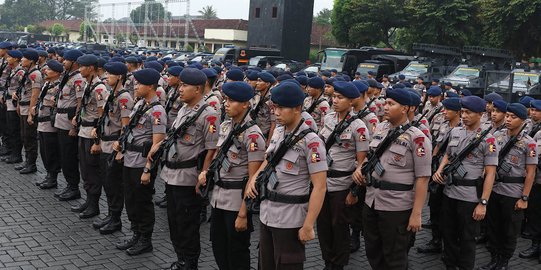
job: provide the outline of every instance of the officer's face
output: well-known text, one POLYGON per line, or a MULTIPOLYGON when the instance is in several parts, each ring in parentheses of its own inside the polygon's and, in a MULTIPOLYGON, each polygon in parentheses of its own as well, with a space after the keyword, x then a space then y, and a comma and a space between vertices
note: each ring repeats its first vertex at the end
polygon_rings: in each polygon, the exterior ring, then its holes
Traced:
POLYGON ((352 104, 352 100, 348 98, 337 92, 336 91, 333 95, 333 107, 336 112, 339 113, 347 112, 347 111, 351 110, 352 104))
POLYGON ((92 73, 93 69, 92 68, 94 67, 88 66, 83 66, 79 67, 79 69, 80 73, 83 78, 88 78, 92 73))
POLYGON ((531 119, 536 122, 540 121, 541 119, 541 112, 540 110, 532 109, 530 113, 531 119))
POLYGON ((274 113, 276 117, 276 122, 281 125, 285 126, 289 125, 295 121, 297 115, 300 115, 301 110, 301 106, 299 106, 295 108, 284 107, 276 105, 274 111, 274 113))
POLYGON ((248 80, 248 84, 253 88, 255 89, 258 81, 256 80, 248 80))
POLYGON ((180 91, 180 95, 179 95, 181 99, 184 103, 191 103, 196 97, 202 93, 202 86, 197 86, 185 84, 182 84, 179 89, 180 91))
POLYGON ((474 112, 466 108, 462 108, 461 112, 462 120, 462 121, 464 125, 469 127, 477 125, 481 119, 482 113, 480 113, 474 112))
POLYGON ((50 80, 58 78, 60 75, 61 74, 57 72, 52 70, 53 69, 47 68, 45 71, 46 76, 45 79, 50 80))
POLYGON ((242 115, 249 106, 249 102, 239 102, 232 99, 226 96, 225 99, 225 111, 227 115, 231 118, 234 118, 242 115))
POLYGON ((170 86, 174 86, 178 85, 179 81, 180 81, 179 78, 170 74, 168 74, 168 79, 167 79, 170 86))
POLYGON ((332 97, 334 93, 334 87, 332 85, 328 84, 326 84, 325 87, 325 95, 332 97))
POLYGON ((507 129, 513 130, 521 127, 524 121, 513 113, 511 112, 507 112, 505 116, 505 124, 507 129))
POLYGON ((33 62, 30 60, 24 57, 23 57, 21 61, 21 65, 25 68, 29 68, 32 64, 33 62))
POLYGON ((0 49, 0 57, 4 57, 7 53, 7 49, 0 49))
POLYGON ((504 113, 498 110, 499 109, 494 109, 491 114, 491 119, 493 123, 499 123, 504 120, 505 116, 506 118, 506 113, 504 113))
POLYGON ((387 98, 385 103, 384 110, 384 119, 387 120, 393 124, 401 124, 398 122, 401 122, 405 118, 408 111, 409 106, 406 106, 402 105, 394 100, 390 98, 387 98))
POLYGON ((107 84, 112 87, 114 87, 116 83, 120 80, 121 76, 117 75, 109 74, 107 74, 107 84))
POLYGON ((439 102, 440 96, 429 96, 429 100, 432 105, 436 105, 439 102))
POLYGON ((460 113, 459 111, 455 111, 446 109, 445 111, 444 118, 447 121, 449 121, 456 118, 456 117, 460 117, 460 113))
POLYGON ((258 79, 256 83, 256 88, 254 88, 258 91, 263 91, 269 88, 270 87, 270 83, 264 82, 263 80, 259 79, 258 79))
POLYGON ((13 58, 15 57, 8 56, 7 59, 9 65, 13 66, 17 64, 18 64, 19 59, 17 58, 13 58))
POLYGON ((308 85, 306 89, 307 89, 308 96, 309 95, 313 97, 317 97, 318 95, 317 91, 316 89, 309 86, 308 85))
POLYGON ((487 102, 486 105, 486 111, 488 112, 492 112, 493 110, 493 103, 491 102, 487 102))
POLYGON ((71 68, 73 63, 72 61, 68 60, 64 60, 63 63, 64 69, 67 70, 71 68))

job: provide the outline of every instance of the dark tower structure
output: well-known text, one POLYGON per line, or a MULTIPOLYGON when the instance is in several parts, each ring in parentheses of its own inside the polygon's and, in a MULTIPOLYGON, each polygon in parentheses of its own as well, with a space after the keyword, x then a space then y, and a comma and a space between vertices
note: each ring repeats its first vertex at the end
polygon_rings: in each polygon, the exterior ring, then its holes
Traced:
POLYGON ((251 0, 250 4, 248 28, 248 47, 255 47, 272 48, 280 50, 283 58, 305 62, 309 56, 313 14, 314 0, 251 0))

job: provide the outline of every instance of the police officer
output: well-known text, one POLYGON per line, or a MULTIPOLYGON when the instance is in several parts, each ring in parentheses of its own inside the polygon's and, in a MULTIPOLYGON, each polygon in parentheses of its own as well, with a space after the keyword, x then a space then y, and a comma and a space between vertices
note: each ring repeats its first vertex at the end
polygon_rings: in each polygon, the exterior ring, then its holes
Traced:
MULTIPOLYGON (((369 97, 367 96, 368 86, 361 81, 354 81, 352 82, 356 87, 360 94, 359 98, 353 100, 352 105, 352 111, 357 114, 364 110, 368 101, 367 98, 369 97)), ((374 131, 375 131, 376 127, 379 123, 378 119, 374 112, 370 111, 361 119, 365 124, 368 132, 371 137, 374 131)))
POLYGON ((417 114, 417 112, 419 105, 421 101, 421 97, 416 91, 412 89, 408 89, 408 93, 410 94, 410 108, 408 112, 408 121, 413 123, 413 122, 417 123, 417 128, 422 131, 429 140, 432 140, 432 137, 428 126, 428 121, 425 117, 421 118, 422 116, 421 114, 417 114))
POLYGON ((523 218, 523 212, 528 206, 529 195, 534 181, 538 158, 536 152, 536 143, 522 128, 527 117, 527 108, 519 103, 512 103, 507 106, 505 121, 506 128, 494 134, 499 148, 503 157, 499 162, 497 179, 494 185, 487 211, 488 241, 487 247, 491 255, 491 261, 479 269, 507 269, 509 260, 513 255, 516 248, 517 240, 523 218), (516 138, 512 142, 510 138, 516 138))
MULTIPOLYGON (((261 202, 260 218, 261 222, 260 235, 260 246, 259 265, 261 270, 272 269, 303 269, 303 263, 305 259, 305 244, 315 237, 313 226, 320 211, 326 191, 325 182, 327 168, 324 143, 316 134, 309 130, 307 125, 302 122, 301 114, 304 95, 299 85, 291 82, 284 82, 274 88, 271 95, 272 101, 276 106, 275 113, 277 121, 280 125, 272 136, 267 152, 267 158, 280 151, 286 151, 275 167, 275 180, 281 182, 278 186, 269 180, 266 184, 265 195, 267 199, 261 202), (290 142, 295 144, 285 150, 281 143, 290 136, 295 139, 290 142), (312 193, 309 192, 311 182, 313 186, 312 193)), ((254 176, 248 184, 246 193, 249 198, 255 198, 257 192, 255 186, 255 180, 254 176)), ((268 165, 269 158, 261 166, 256 175, 268 165)))
POLYGON ((267 72, 258 72, 258 79, 255 90, 256 90, 256 94, 252 100, 252 110, 255 111, 257 110, 257 116, 255 119, 267 141, 272 136, 275 125, 276 117, 273 113, 272 108, 270 101, 270 90, 272 86, 276 83, 276 79, 271 73, 267 72))
MULTIPOLYGON (((78 58, 83 55, 81 51, 74 49, 68 51, 63 54, 64 62, 64 72, 62 80, 68 79, 64 86, 61 81, 55 100, 57 106, 54 127, 57 128, 57 133, 59 142, 61 163, 62 172, 67 183, 64 189, 58 190, 54 195, 62 201, 66 201, 80 198, 79 184, 80 180, 78 157, 78 140, 76 127, 71 123, 75 117, 78 105, 84 93, 84 80, 79 72, 79 64, 76 62, 78 58)), ((79 206, 72 208, 72 211, 80 212, 79 206)))
POLYGON ((37 64, 38 69, 39 69, 43 76, 45 75, 45 70, 47 67, 48 53, 41 47, 37 49, 37 50, 39 58, 37 64))
POLYGON ((417 93, 424 93, 422 92, 426 91, 426 87, 424 83, 424 79, 420 76, 418 77, 417 78, 417 82, 413 87, 413 89, 417 91, 417 93))
POLYGON ((12 44, 9 42, 0 42, 0 56, 1 60, 0 67, 0 135, 1 139, 0 152, 0 156, 5 156, 10 155, 11 151, 9 143, 7 121, 6 117, 7 113, 5 101, 3 101, 4 96, 4 92, 7 91, 5 87, 7 79, 9 76, 11 70, 9 67, 7 59, 7 51, 12 48, 12 44))
POLYGON ((491 114, 493 110, 494 106, 493 107, 493 102, 497 100, 503 100, 503 98, 502 96, 498 94, 493 92, 494 93, 490 93, 484 96, 484 100, 486 101, 486 110, 483 114, 481 119, 481 123, 483 124, 486 123, 490 123, 491 119, 491 114))
POLYGON ((358 169, 354 175, 354 180, 361 184, 367 184, 367 177, 371 177, 372 184, 367 186, 365 204, 362 217, 366 252, 370 264, 373 269, 407 269, 407 255, 411 234, 421 230, 421 212, 426 196, 428 179, 430 175, 430 156, 426 154, 431 152, 431 143, 418 128, 409 126, 407 115, 411 101, 409 92, 405 89, 395 89, 387 91, 384 122, 378 125, 370 145, 372 149, 379 147, 391 131, 402 133, 399 137, 388 145, 383 145, 385 150, 379 159, 384 169, 383 175, 375 171, 370 175, 362 175, 358 169))
POLYGON ((213 86, 215 83, 217 76, 217 74, 215 70, 211 68, 206 68, 202 70, 205 74, 207 76, 207 80, 205 84, 205 89, 204 98, 207 104, 213 108, 217 112, 221 112, 222 108, 222 101, 221 96, 218 95, 218 91, 213 91, 213 86))
POLYGON ((323 127, 323 121, 327 112, 328 112, 330 107, 328 101, 324 97, 324 92, 325 84, 324 80, 319 77, 315 77, 308 79, 307 91, 308 95, 304 100, 303 109, 309 113, 314 119, 319 130, 323 127))
POLYGON ((100 140, 99 144, 101 148, 100 160, 101 184, 103 187, 106 195, 108 208, 108 215, 103 219, 96 219, 93 223, 93 227, 99 230, 100 234, 109 234, 120 230, 122 224, 120 218, 124 204, 124 200, 122 184, 122 164, 118 162, 114 162, 112 155, 114 154, 113 147, 114 142, 118 141, 122 128, 128 125, 129 121, 129 117, 133 109, 134 103, 130 93, 124 88, 123 84, 126 77, 127 69, 125 65, 119 62, 112 62, 104 65, 104 69, 107 73, 106 82, 111 90, 105 104, 104 111, 98 123, 98 127, 92 131, 92 136, 100 140))
POLYGON ((58 86, 60 82, 60 76, 64 71, 62 64, 55 60, 50 60, 47 64, 45 78, 46 82, 43 87, 42 87, 37 106, 32 109, 32 113, 36 116, 34 119, 38 124, 37 129, 39 137, 39 145, 41 158, 47 173, 46 177, 36 183, 41 189, 49 189, 57 186, 57 176, 61 169, 60 162, 60 149, 58 141, 57 129, 52 126, 51 117, 51 112, 54 105, 54 98, 58 91, 58 86))
POLYGON ((125 81, 124 88, 134 97, 135 82, 135 78, 133 76, 133 72, 135 72, 140 69, 139 68, 139 64, 141 63, 140 58, 134 56, 130 56, 125 58, 127 68, 128 70, 126 82, 125 81))
POLYGON ((168 96, 165 108, 167 113, 168 121, 168 129, 171 125, 174 120, 175 120, 177 116, 179 111, 183 104, 181 100, 179 90, 181 82, 179 76, 183 69, 183 68, 179 66, 176 66, 168 68, 168 79, 169 89, 167 92, 168 96))
POLYGON ((507 107, 508 103, 503 100, 497 100, 493 102, 493 109, 491 115, 491 128, 492 126, 491 133, 493 134, 505 128, 505 119, 507 111, 507 107))
POLYGON ((156 145, 165 138, 167 117, 164 109, 161 105, 156 94, 157 85, 161 74, 154 69, 146 68, 132 73, 136 81, 135 97, 140 99, 136 104, 130 116, 130 121, 125 135, 126 139, 122 149, 120 143, 113 143, 113 149, 125 152, 116 154, 116 160, 124 159, 124 165, 122 174, 123 182, 125 206, 128 217, 131 223, 132 237, 116 244, 116 249, 125 250, 128 255, 132 256, 152 251, 153 247, 151 239, 155 220, 154 206, 152 202, 152 196, 154 192, 154 184, 157 173, 157 167, 151 167, 151 162, 147 158, 152 147, 156 145))
POLYGON ((10 75, 6 78, 4 95, 2 99, 6 105, 6 115, 7 137, 9 138, 9 142, 11 153, 9 156, 5 156, 1 159, 8 164, 18 163, 22 162, 22 145, 20 133, 20 117, 16 110, 16 107, 12 99, 12 95, 16 92, 19 82, 24 75, 24 71, 20 66, 20 61, 24 55, 18 50, 9 50, 7 53, 7 61, 8 65, 6 68, 10 75))
MULTIPOLYGON (((350 240, 349 225, 347 217, 346 206, 350 207, 357 203, 357 198, 349 191, 353 182, 352 175, 356 168, 361 165, 366 156, 370 139, 368 129, 362 119, 355 119, 341 134, 335 134, 339 141, 335 141, 327 151, 328 159, 332 160, 327 173, 327 190, 322 208, 317 220, 317 227, 320 246, 325 264, 325 269, 341 269, 348 264, 350 249, 349 244, 350 240), (356 159, 356 163, 351 161, 356 159)), ((319 135, 328 143, 333 130, 337 129, 342 121, 346 121, 355 115, 351 110, 353 100, 360 96, 359 90, 353 83, 345 82, 334 82, 335 91, 333 101, 334 112, 325 116, 324 126, 319 135)))
MULTIPOLYGON (((156 94, 159 99, 162 106, 165 106, 167 96, 164 89, 165 80, 160 76, 160 78, 157 89, 156 90, 156 94)), ((145 68, 150 68, 154 69, 160 73, 160 75, 163 70, 163 67, 159 62, 155 61, 147 61, 143 64, 145 68)))
MULTIPOLYGON (((495 172, 498 161, 498 150, 494 138, 490 133, 482 138, 482 142, 461 161, 463 168, 468 173, 463 179, 458 174, 453 175, 453 182, 446 185, 444 189, 444 195, 442 201, 442 229, 444 246, 442 260, 448 269, 473 269, 475 258, 475 236, 479 230, 480 222, 485 218, 486 208, 494 180, 495 172)), ((463 126, 453 128, 450 133, 450 137, 446 152, 437 171, 433 174, 433 179, 440 184, 444 184, 446 180, 442 175, 443 169, 449 162, 450 157, 457 154, 474 140, 480 138, 481 128, 481 117, 486 106, 485 102, 477 96, 469 96, 461 99, 461 112, 463 126)))
MULTIPOLYGON (((432 238, 429 242, 417 248, 418 253, 440 253, 442 249, 442 236, 440 220, 441 218, 441 206, 444 186, 431 181, 429 190, 430 194, 428 203, 430 212, 430 221, 428 226, 423 223, 423 227, 431 227, 432 238)), ((437 132, 438 136, 434 138, 435 142, 435 146, 432 153, 433 161, 432 168, 436 168, 445 153, 447 145, 449 141, 449 133, 453 128, 461 125, 460 113, 461 107, 459 98, 449 98, 441 102, 445 109, 444 114, 444 121, 440 126, 437 132)))
POLYGON ((25 151, 25 162, 14 168, 22 174, 27 174, 36 172, 37 170, 36 164, 38 147, 37 142, 37 121, 34 121, 30 108, 33 108, 36 104, 43 82, 42 74, 37 67, 37 63, 39 56, 36 50, 32 49, 27 49, 23 51, 23 57, 21 61, 21 67, 26 71, 21 82, 23 88, 20 93, 16 92, 12 95, 12 99, 17 101, 17 110, 20 114, 21 137, 25 151))
POLYGON ((431 119, 438 113, 441 111, 442 104, 441 104, 440 100, 442 92, 440 87, 438 86, 431 86, 427 91, 428 99, 428 103, 423 109, 423 114, 425 111, 429 111, 426 116, 431 119))

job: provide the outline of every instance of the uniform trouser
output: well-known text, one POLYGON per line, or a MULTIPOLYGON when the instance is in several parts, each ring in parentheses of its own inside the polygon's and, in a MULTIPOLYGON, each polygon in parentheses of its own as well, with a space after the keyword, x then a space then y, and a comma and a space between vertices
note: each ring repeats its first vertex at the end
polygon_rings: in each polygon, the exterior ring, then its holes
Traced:
POLYGON ((252 219, 250 214, 248 214, 248 230, 241 232, 237 232, 235 229, 235 223, 239 211, 231 211, 215 208, 213 208, 211 214, 210 236, 214 256, 217 265, 220 270, 237 270, 250 269, 250 235, 253 230, 252 219))
POLYGON ((0 104, 0 135, 2 138, 2 143, 6 144, 6 141, 3 140, 6 139, 7 133, 8 135, 7 128, 8 128, 7 123, 7 109, 6 105, 2 104, 0 104))
POLYGON ((444 186, 438 184, 434 191, 431 191, 430 194, 428 203, 429 207, 431 224, 432 225, 431 230, 432 235, 433 239, 437 240, 441 240, 441 229, 440 224, 441 216, 441 212, 443 193, 444 186))
POLYGON ((35 165, 37 158, 38 151, 37 136, 37 121, 34 119, 33 125, 29 125, 27 121, 28 115, 21 115, 20 120, 20 134, 25 151, 25 157, 27 164, 31 165, 35 165))
POLYGON ((90 151, 91 147, 94 143, 94 139, 79 137, 78 151, 79 157, 79 166, 84 189, 86 191, 87 195, 91 195, 99 198, 101 194, 102 183, 100 169, 100 154, 91 154, 90 151))
POLYGON ((295 228, 281 229, 267 226, 262 223, 260 225, 260 237, 259 258, 260 270, 302 270, 305 259, 305 246, 300 241, 298 237, 298 232, 300 228, 295 228))
POLYGON ((348 264, 350 249, 350 238, 349 225, 346 216, 346 209, 345 200, 350 190, 327 192, 319 215, 317 219, 317 229, 320 247, 324 261, 336 265, 344 266, 348 264))
POLYGON ((20 126, 20 118, 16 111, 7 111, 6 117, 7 131, 8 144, 12 151, 11 155, 17 157, 21 156, 22 146, 20 126))
POLYGON ((110 153, 103 153, 103 151, 100 155, 100 171, 102 176, 101 178, 102 180, 101 185, 102 185, 106 195, 108 207, 110 212, 117 215, 120 215, 123 209, 124 203, 124 196, 122 176, 123 166, 121 163, 114 161, 111 167, 108 166, 108 161, 112 154, 110 153))
POLYGON ((60 150, 61 166, 62 172, 67 182, 68 186, 73 189, 77 189, 80 181, 79 167, 78 156, 78 136, 69 136, 69 130, 57 129, 58 141, 60 150))
POLYGON ((475 238, 478 234, 480 227, 480 222, 473 219, 473 212, 478 203, 472 202, 468 202, 450 198, 444 195, 442 202, 441 226, 443 235, 443 252, 442 259, 445 265, 451 267, 458 267, 461 269, 473 269, 475 262, 476 243, 475 238))
POLYGON ((532 239, 535 240, 541 241, 541 184, 534 184, 530 193, 530 199, 529 197, 528 207, 525 212, 526 217, 526 221, 525 232, 531 235, 532 239))
POLYGON ((60 172, 61 167, 60 162, 60 150, 58 142, 58 136, 56 132, 39 132, 38 137, 39 135, 39 146, 41 158, 44 166, 47 172, 52 173, 56 173, 60 172))
POLYGON ((490 197, 490 203, 487 207, 487 235, 488 241, 487 248, 491 254, 497 254, 505 259, 509 259, 512 257, 517 245, 517 238, 520 231, 521 225, 523 218, 523 210, 514 210, 516 202, 520 199, 506 196, 499 194, 493 192, 490 197))
POLYGON ((390 270, 407 269, 408 261, 408 250, 410 242, 411 234, 407 229, 411 212, 411 210, 399 211, 382 211, 374 209, 365 204, 363 211, 363 235, 365 242, 366 255, 372 268, 376 270, 390 270))
POLYGON ((346 211, 347 218, 352 230, 355 231, 361 231, 362 229, 362 210, 364 207, 364 202, 366 193, 366 189, 365 187, 361 187, 361 191, 359 195, 358 196, 358 201, 354 204, 355 205, 347 206, 345 211, 346 211))
POLYGON ((141 184, 141 176, 143 172, 143 168, 131 168, 123 166, 122 179, 123 177, 125 207, 131 226, 131 230, 140 233, 145 236, 150 237, 152 236, 155 219, 155 215, 154 206, 152 200, 152 196, 154 192, 154 186, 157 170, 155 169, 151 170, 150 182, 146 185, 141 184))
POLYGON ((202 203, 202 199, 200 195, 196 194, 194 186, 184 186, 166 185, 167 209, 167 213, 171 240, 175 251, 179 260, 182 260, 196 264, 199 258, 201 250, 200 245, 200 235, 199 231, 200 225, 200 216, 202 203))

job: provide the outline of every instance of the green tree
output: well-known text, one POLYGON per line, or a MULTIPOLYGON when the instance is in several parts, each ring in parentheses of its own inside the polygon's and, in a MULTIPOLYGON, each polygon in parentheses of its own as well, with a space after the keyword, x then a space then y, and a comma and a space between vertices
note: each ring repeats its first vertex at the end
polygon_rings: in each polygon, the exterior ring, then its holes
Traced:
MULTIPOLYGON (((27 25, 26 30, 27 28, 27 32, 31 33, 40 34, 47 30, 45 27, 38 25, 27 25)), ((0 29, 2 29, 1 26, 0 29)))
POLYGON ((213 6, 204 6, 201 11, 200 9, 198 12, 204 20, 205 19, 218 19, 217 15, 217 11, 215 10, 213 6))
POLYGON ((86 27, 86 34, 87 40, 95 39, 94 34, 92 28, 94 27, 90 24, 84 22, 80 24, 80 36, 79 40, 82 41, 84 40, 84 35, 85 29, 86 27))
POLYGON ((65 28, 62 24, 58 23, 54 23, 56 24, 53 24, 50 30, 50 32, 53 36, 57 37, 65 33, 65 28))
POLYGON ((17 28, 19 26, 24 26, 30 24, 37 24, 42 21, 48 19, 47 10, 45 3, 39 0, 5 0, 3 4, 0 9, 0 24, 4 24, 10 26, 11 29, 17 28))
POLYGON ((138 38, 138 37, 136 33, 132 33, 129 35, 129 39, 132 44, 137 44, 139 39, 138 38))
POLYGON ((166 15, 168 19, 172 17, 170 12, 166 12, 162 4, 157 2, 154 0, 145 0, 143 4, 135 9, 131 11, 130 16, 131 20, 135 23, 145 23, 145 13, 150 21, 154 22, 159 20, 163 20, 166 15))
POLYGON ((331 25, 332 10, 325 8, 320 11, 317 14, 314 18, 314 23, 321 25, 331 25))

